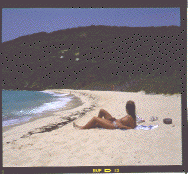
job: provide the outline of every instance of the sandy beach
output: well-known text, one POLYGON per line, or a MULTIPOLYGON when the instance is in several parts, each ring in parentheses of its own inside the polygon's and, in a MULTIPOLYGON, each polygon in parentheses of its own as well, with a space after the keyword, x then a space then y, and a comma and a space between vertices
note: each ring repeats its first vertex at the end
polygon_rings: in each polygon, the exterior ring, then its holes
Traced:
POLYGON ((182 165, 182 146, 181 123, 181 94, 167 95, 147 95, 143 92, 139 92, 135 93, 131 92, 105 91, 75 90, 63 89, 55 89, 50 91, 61 93, 70 93, 80 98, 83 104, 74 108, 74 103, 71 104, 70 109, 57 111, 50 116, 41 118, 22 125, 16 126, 4 132, 2 136, 3 140, 3 167, 24 167, 47 166, 58 166, 62 167, 69 166, 110 166, 153 165, 182 165), (93 116, 97 116, 100 109, 102 108, 108 111, 113 117, 120 118, 126 115, 125 105, 128 100, 133 100, 136 105, 136 113, 146 121, 138 124, 147 126, 152 125, 160 125, 152 130, 123 130, 117 129, 113 130, 101 129, 96 128, 87 130, 81 130, 73 127, 73 121, 67 124, 51 131, 45 131, 45 128, 53 127, 53 125, 57 125, 70 117, 74 119, 75 123, 81 126, 86 124, 93 116), (163 118, 172 118, 172 124, 163 124, 163 118), (150 116, 158 117, 157 121, 150 122, 150 116))

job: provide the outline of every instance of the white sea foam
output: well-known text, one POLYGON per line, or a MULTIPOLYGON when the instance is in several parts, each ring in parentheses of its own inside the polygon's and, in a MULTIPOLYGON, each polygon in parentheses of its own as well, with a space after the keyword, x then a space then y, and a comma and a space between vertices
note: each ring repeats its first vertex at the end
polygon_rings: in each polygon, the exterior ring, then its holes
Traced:
POLYGON ((2 126, 4 127, 5 126, 13 125, 23 122, 29 121, 31 118, 32 117, 25 117, 21 119, 13 119, 5 121, 2 122, 2 126))
POLYGON ((27 107, 20 110, 15 111, 15 110, 11 112, 11 114, 16 116, 15 120, 14 118, 13 118, 9 120, 4 120, 2 124, 2 126, 6 126, 10 125, 19 124, 17 123, 28 121, 29 119, 37 114, 40 114, 46 111, 54 111, 58 109, 63 108, 70 100, 71 102, 72 97, 70 96, 66 96, 69 94, 60 94, 52 92, 44 91, 42 91, 40 92, 47 93, 53 96, 53 98, 49 101, 37 107, 36 105, 36 108, 33 104, 30 108, 27 107))
POLYGON ((72 99, 70 98, 58 98, 58 100, 53 102, 47 103, 45 103, 41 106, 32 110, 31 113, 37 114, 35 113, 41 113, 45 111, 51 110, 53 110, 51 111, 56 110, 60 108, 63 108, 66 104, 68 102, 72 99))
POLYGON ((32 108, 31 113, 37 114, 35 113, 42 113, 42 112, 51 110, 53 110, 51 111, 56 110, 60 108, 63 108, 71 99, 71 97, 64 97, 69 94, 60 94, 49 91, 39 91, 41 92, 50 94, 56 97, 58 97, 57 100, 49 103, 45 103, 41 106, 33 109, 32 108), (63 98, 60 98, 61 97, 63 98))
POLYGON ((45 111, 52 111, 56 110, 60 108, 63 108, 71 99, 71 97, 63 97, 67 95, 63 94, 58 94, 56 95, 55 93, 51 93, 52 95, 57 97, 55 101, 50 102, 42 104, 41 106, 29 109, 26 109, 18 111, 13 113, 15 115, 21 116, 35 114, 41 113, 45 111), (60 98, 61 97, 63 98, 60 98))
POLYGON ((51 94, 51 95, 61 97, 68 95, 69 94, 64 93, 66 94, 61 94, 50 91, 39 91, 39 92, 51 94))

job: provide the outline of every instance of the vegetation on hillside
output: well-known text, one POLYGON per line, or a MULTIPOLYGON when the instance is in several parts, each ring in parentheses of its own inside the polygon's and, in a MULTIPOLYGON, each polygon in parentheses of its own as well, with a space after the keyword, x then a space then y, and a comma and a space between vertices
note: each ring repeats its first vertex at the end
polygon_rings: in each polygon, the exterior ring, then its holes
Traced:
POLYGON ((2 43, 2 50, 1 54, 2 64, 2 89, 13 89, 40 90, 52 88, 88 89, 105 90, 111 90, 111 84, 115 85, 115 90, 126 91, 138 91, 143 90, 149 93, 181 93, 181 73, 183 73, 183 66, 185 63, 183 59, 183 55, 186 51, 182 44, 185 37, 185 31, 179 27, 174 26, 166 27, 126 27, 91 26, 87 27, 81 27, 57 31, 50 33, 43 32, 21 37, 14 40, 2 43))

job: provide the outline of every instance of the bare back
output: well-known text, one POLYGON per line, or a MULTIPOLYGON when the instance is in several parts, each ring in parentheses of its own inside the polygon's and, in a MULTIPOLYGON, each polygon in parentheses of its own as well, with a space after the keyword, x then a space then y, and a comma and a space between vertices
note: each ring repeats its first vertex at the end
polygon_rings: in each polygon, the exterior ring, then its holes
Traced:
POLYGON ((120 119, 117 119, 116 122, 119 128, 120 127, 121 129, 121 126, 126 126, 130 127, 134 129, 136 126, 136 121, 131 117, 133 116, 127 115, 126 116, 120 119))

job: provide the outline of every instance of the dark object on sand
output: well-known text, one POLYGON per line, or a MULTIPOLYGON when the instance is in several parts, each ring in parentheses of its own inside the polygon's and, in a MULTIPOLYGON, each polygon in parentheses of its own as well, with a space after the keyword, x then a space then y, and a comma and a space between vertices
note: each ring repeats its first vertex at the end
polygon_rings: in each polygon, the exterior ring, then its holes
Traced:
POLYGON ((166 118, 162 120, 164 121, 163 122, 166 124, 172 124, 172 119, 170 118, 166 118))

